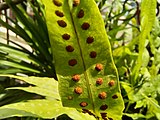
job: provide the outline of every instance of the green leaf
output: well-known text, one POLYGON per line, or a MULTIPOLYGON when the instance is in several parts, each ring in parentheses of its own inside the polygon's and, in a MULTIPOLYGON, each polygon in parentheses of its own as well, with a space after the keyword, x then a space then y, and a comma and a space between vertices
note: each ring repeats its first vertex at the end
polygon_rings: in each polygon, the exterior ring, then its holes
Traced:
POLYGON ((94 0, 79 0, 76 4, 74 0, 73 0, 74 6, 72 7, 68 4, 68 0, 42 0, 45 5, 46 13, 46 19, 50 37, 52 48, 54 55, 55 67, 58 78, 59 84, 59 90, 63 105, 67 107, 72 107, 82 109, 82 108, 91 110, 95 114, 100 117, 100 113, 107 113, 107 117, 113 119, 120 120, 122 115, 123 108, 124 108, 119 86, 117 71, 112 58, 111 51, 111 47, 105 30, 103 21, 98 8, 94 0), (103 79, 103 84, 99 85, 96 82, 98 78, 103 79), (80 80, 76 82, 73 78, 76 74, 80 80), (104 66, 98 70, 95 66, 104 66), (114 83, 114 85, 109 85, 110 81, 114 83), (80 92, 78 93, 78 89, 80 92))
POLYGON ((22 72, 22 70, 13 68, 6 68, 4 69, 3 67, 3 70, 0 70, 0 74, 13 74, 22 72))
POLYGON ((24 63, 16 62, 4 60, 0 60, 0 65, 4 65, 17 68, 30 71, 35 73, 39 73, 41 72, 35 69, 31 67, 33 66, 29 66, 29 64, 25 63, 27 64, 24 63))
MULTIPOLYGON (((144 80, 142 85, 142 83, 139 83, 139 87, 138 85, 137 88, 132 88, 134 87, 130 85, 132 84, 128 84, 124 82, 122 82, 122 86, 125 90, 125 92, 126 92, 129 99, 129 104, 131 103, 135 104, 136 103, 135 107, 133 108, 136 109, 147 108, 146 118, 156 117, 155 116, 155 114, 157 118, 160 116, 158 116, 160 112, 160 107, 158 103, 159 100, 157 98, 159 95, 158 90, 159 92, 160 85, 160 81, 159 83, 160 77, 159 75, 155 77, 149 80, 145 81, 144 80)), ((136 117, 140 119, 141 118, 138 113, 137 117, 136 114, 127 114, 127 116, 129 115, 133 118, 135 117, 136 120, 136 117)))
POLYGON ((141 6, 141 32, 139 38, 139 54, 136 65, 135 66, 133 69, 132 78, 132 84, 134 85, 138 83, 137 79, 139 75, 139 71, 141 67, 143 64, 143 59, 146 45, 145 47, 145 45, 147 38, 147 36, 150 36, 150 32, 152 29, 152 27, 155 21, 156 13, 155 8, 156 10, 156 2, 158 1, 154 0, 143 0, 141 6))
POLYGON ((146 94, 141 94, 146 98, 146 102, 148 106, 147 105, 148 109, 147 114, 150 114, 154 116, 155 115, 156 115, 158 119, 160 112, 160 106, 158 105, 158 101, 153 98, 150 98, 145 95, 146 94))
POLYGON ((53 101, 45 100, 31 100, 29 101, 16 103, 7 105, 0 107, 0 119, 2 119, 15 116, 20 116, 18 117, 27 116, 40 117, 46 119, 50 119, 55 118, 63 114, 68 114, 68 116, 75 120, 83 120, 87 119, 91 120, 95 120, 95 118, 94 117, 87 114, 83 114, 78 112, 77 110, 72 108, 62 107, 61 103, 60 101, 52 100, 53 101))
POLYGON ((17 6, 11 4, 11 0, 6 0, 6 2, 10 7, 15 14, 18 20, 21 22, 24 29, 29 32, 28 34, 32 33, 34 35, 30 37, 32 38, 32 39, 35 44, 36 44, 37 48, 38 49, 39 49, 41 53, 47 57, 47 59, 50 59, 51 60, 49 51, 48 50, 46 43, 45 45, 43 41, 47 39, 42 36, 44 34, 40 34, 38 27, 38 25, 35 25, 34 21, 29 17, 31 16, 28 16, 25 10, 20 6, 17 7, 17 6), (39 32, 39 34, 36 33, 39 32), (43 40, 43 39, 43 38, 45 39, 43 40))
POLYGON ((130 117, 134 120, 137 120, 138 118, 142 119, 147 117, 146 116, 142 114, 138 113, 131 114, 125 113, 123 114, 130 117))
POLYGON ((0 43, 0 51, 3 52, 7 54, 6 57, 14 59, 17 59, 17 62, 19 60, 20 61, 21 60, 28 63, 32 63, 31 62, 35 64, 39 64, 33 59, 35 58, 31 57, 31 55, 27 53, 26 52, 16 48, 12 47, 11 48, 8 44, 8 46, 0 43))
POLYGON ((131 85, 131 84, 125 82, 121 82, 121 84, 125 91, 131 103, 133 103, 133 100, 135 103, 134 99, 135 101, 135 98, 133 94, 134 94, 134 91, 131 85))
MULTIPOLYGON (((10 24, 7 24, 4 19, 0 19, 0 24, 4 26, 6 28, 10 30, 23 39, 32 50, 31 53, 28 49, 27 51, 22 44, 18 42, 13 42, 13 40, 11 40, 10 44, 11 43, 13 43, 15 48, 15 46, 22 49, 22 50, 27 53, 24 55, 28 55, 28 59, 29 59, 34 62, 30 63, 30 66, 28 67, 33 67, 36 69, 42 71, 39 73, 36 72, 36 75, 47 76, 54 76, 52 77, 56 78, 54 67, 54 65, 52 61, 53 59, 51 53, 51 45, 50 45, 48 33, 46 24, 44 16, 44 7, 40 1, 35 1, 34 4, 33 4, 28 1, 27 2, 32 7, 33 11, 34 19, 29 15, 27 13, 25 9, 22 4, 14 5, 12 4, 11 0, 7 0, 5 1, 12 10, 13 14, 16 16, 16 20, 13 20, 13 19, 6 16, 2 13, 2 16, 6 17, 10 22, 10 24), (35 65, 35 62, 39 63, 35 65)), ((14 58, 17 57, 15 54, 11 54, 5 57, 12 59, 12 57, 14 61, 18 60, 14 58)), ((30 75, 33 74, 34 71, 27 70, 22 69, 22 73, 30 73, 30 75)), ((23 57, 18 57, 24 60, 26 63, 26 59, 23 57)), ((24 1, 23 4, 26 4, 26 1, 24 1)), ((12 37, 10 38, 13 39, 12 37)), ((9 52, 12 53, 14 52, 9 52)))
POLYGON ((16 89, 21 90, 32 93, 36 93, 36 94, 44 96, 49 98, 56 99, 60 99, 59 94, 56 90, 57 90, 57 89, 53 91, 38 87, 34 87, 30 86, 31 87, 15 87, 7 88, 8 90, 12 89, 16 89))
POLYGON ((0 107, 0 119, 8 118, 9 117, 18 116, 20 117, 25 116, 40 117, 45 119, 49 119, 58 117, 59 115, 66 114, 71 118, 76 120, 80 120, 87 119, 95 120, 95 118, 94 117, 89 115, 90 114, 84 114, 77 111, 76 109, 72 108, 63 107, 61 103, 59 94, 58 93, 58 82, 53 79, 54 78, 38 77, 25 77, 10 75, 0 75, 1 76, 5 76, 14 78, 19 79, 31 84, 35 85, 37 86, 31 87, 12 87, 7 89, 18 89, 33 93, 40 94, 52 99, 45 100, 47 99, 36 100, 32 100, 21 102, 11 104, 0 107))
POLYGON ((145 67, 148 65, 149 59, 150 58, 148 50, 145 48, 143 52, 142 58, 143 58, 142 66, 145 67))
POLYGON ((34 93, 45 96, 50 97, 56 99, 60 99, 59 93, 58 90, 58 82, 52 78, 42 77, 36 77, 32 76, 28 77, 24 77, 12 75, 0 75, 0 76, 4 76, 14 78, 25 81, 26 82, 30 84, 35 85, 35 87, 11 87, 7 89, 16 89, 23 90, 29 92, 34 93))
MULTIPOLYGON (((32 40, 25 31, 25 30, 20 27, 16 22, 13 22, 11 23, 15 25, 15 28, 12 26, 8 24, 1 19, 0 18, 0 23, 5 27, 18 35, 22 38, 26 40, 27 42, 31 42, 32 40)), ((9 20, 14 21, 12 20, 11 19, 7 17, 9 20)))

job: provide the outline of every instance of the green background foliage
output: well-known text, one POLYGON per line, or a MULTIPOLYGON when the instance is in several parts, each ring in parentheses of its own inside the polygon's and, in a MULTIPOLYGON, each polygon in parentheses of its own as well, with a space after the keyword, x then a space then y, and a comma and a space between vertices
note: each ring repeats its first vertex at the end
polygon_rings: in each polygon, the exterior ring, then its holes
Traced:
MULTIPOLYGON (((88 69, 89 70, 85 73, 94 80, 87 82, 93 84, 92 91, 96 88, 94 82, 99 76, 102 77, 101 71, 96 77, 96 72, 89 74, 93 71, 97 62, 105 61, 102 64, 108 68, 108 64, 105 60, 106 58, 110 58, 111 68, 114 71, 107 71, 105 78, 110 79, 107 75, 115 71, 113 79, 120 80, 120 86, 115 86, 115 91, 111 91, 111 93, 115 93, 121 89, 121 93, 125 104, 125 108, 123 112, 123 117, 118 116, 118 119, 127 120, 160 120, 160 96, 160 91, 159 72, 160 64, 159 57, 160 53, 159 49, 160 45, 159 38, 160 33, 159 18, 159 3, 155 0, 143 0, 139 2, 136 0, 115 0, 111 1, 103 0, 95 0, 98 7, 90 8, 94 0, 85 0, 79 5, 84 9, 85 13, 83 18, 76 18, 77 14, 80 9, 81 8, 72 6, 72 0, 69 0, 62 8, 58 7, 52 7, 53 4, 49 4, 49 1, 45 1, 51 8, 50 16, 53 21, 49 27, 47 28, 45 16, 46 15, 45 10, 47 7, 42 4, 40 0, 29 2, 34 14, 31 18, 28 14, 25 9, 26 2, 16 6, 11 3, 7 0, 7 2, 16 16, 16 20, 6 17, 13 25, 7 23, 4 19, 0 19, 0 24, 9 29, 25 40, 27 45, 30 46, 31 50, 27 49, 19 43, 10 40, 8 45, 0 42, 0 74, 15 74, 20 73, 26 76, 35 76, 33 77, 23 77, 6 75, 1 75, 4 77, 0 77, 0 113, 4 113, 0 117, 0 119, 15 120, 19 119, 18 117, 23 120, 39 120, 48 119, 69 120, 73 119, 77 120, 94 119, 93 114, 89 112, 84 114, 82 110, 74 108, 61 106, 66 104, 62 96, 62 102, 60 96, 61 95, 68 96, 74 94, 73 92, 74 86, 69 86, 71 87, 70 91, 66 91, 66 84, 79 85, 86 85, 85 77, 83 74, 84 68, 74 66, 77 70, 73 70, 74 67, 68 66, 68 60, 74 56, 77 60, 83 67, 82 56, 85 58, 85 63, 88 69), (55 16, 54 8, 63 11, 66 15, 62 18, 67 23, 67 27, 62 29, 55 23, 61 18, 55 16), (95 62, 89 57, 89 51, 101 51, 100 47, 103 47, 102 51, 102 58, 95 62), (76 72, 81 75, 82 82, 77 83, 69 81, 76 72), (96 37, 94 43, 86 46, 86 38, 90 34, 96 37), (58 86, 56 72, 61 83, 65 79, 62 92, 59 96, 58 91, 58 86), (70 41, 61 42, 63 37, 60 37, 65 31, 71 35, 70 41), (90 28, 87 30, 81 30, 81 24, 86 21, 90 24, 90 28), (74 46, 74 52, 70 53, 66 52, 65 47, 69 44, 74 46), (115 67, 112 63, 112 58, 108 57, 113 53, 113 59, 118 70, 118 77, 117 75, 115 67), (50 34, 51 30, 53 35, 49 37, 54 39, 49 39, 48 29, 50 34), (109 39, 110 45, 102 38, 109 39), (52 52, 50 46, 54 46, 52 52), (78 49, 82 48, 82 54, 78 49), (77 45, 79 41, 82 46, 77 45), (56 25, 52 29, 51 25, 56 25), (107 31, 108 38, 105 35, 107 31), (56 63, 58 62, 57 66, 53 64, 56 63), (104 37, 100 35, 104 33, 104 37), (99 32, 100 28, 103 31, 99 32), (103 53, 106 49, 106 54, 103 53), (97 16, 93 15, 91 14, 97 14, 97 16), (77 34, 74 33, 76 29, 77 34), (63 59, 64 63, 60 60, 63 59), (5 77, 10 76, 10 78, 5 77), (44 105, 42 109, 42 104, 44 105)), ((78 98, 75 104, 79 104, 78 98)), ((1 17, 6 15, 2 12, 1 17)), ((77 107, 76 105, 70 104, 73 107, 77 107)), ((98 109, 100 104, 96 105, 98 109)), ((89 88, 85 87, 85 91, 89 88)), ((97 94, 96 90, 93 94, 97 94)), ((118 108, 123 109, 118 106, 118 108)), ((87 91, 86 96, 88 95, 87 91)))

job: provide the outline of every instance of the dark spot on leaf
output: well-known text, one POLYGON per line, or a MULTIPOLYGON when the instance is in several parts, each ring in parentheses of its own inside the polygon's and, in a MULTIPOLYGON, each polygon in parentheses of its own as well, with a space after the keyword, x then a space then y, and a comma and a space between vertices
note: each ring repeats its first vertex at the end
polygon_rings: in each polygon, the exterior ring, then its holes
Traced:
POLYGON ((90 115, 94 114, 93 113, 87 109, 82 109, 83 111, 81 112, 86 113, 88 113, 90 115))
POLYGON ((92 58, 96 58, 97 54, 95 51, 91 51, 93 52, 90 52, 90 57, 92 58))
POLYGON ((117 99, 119 97, 117 95, 113 95, 112 97, 113 99, 117 99))
POLYGON ((89 104, 85 102, 81 102, 80 105, 81 107, 85 107, 89 104))
POLYGON ((70 45, 69 44, 66 48, 67 51, 69 52, 73 52, 74 50, 74 48, 70 45))
POLYGON ((78 18, 82 18, 84 15, 84 11, 81 9, 78 14, 77 16, 78 18))
POLYGON ((83 91, 81 87, 76 87, 74 90, 75 93, 80 95, 80 93, 81 95, 83 91))
POLYGON ((75 7, 80 4, 80 0, 73 0, 73 6, 75 7))
POLYGON ((70 35, 68 34, 63 34, 62 37, 64 40, 69 40, 70 39, 70 35))
POLYGON ((88 113, 90 111, 87 109, 82 109, 83 111, 81 112, 85 113, 88 113))
POLYGON ((109 118, 109 120, 113 120, 113 118, 109 118))
POLYGON ((107 113, 100 113, 102 117, 103 118, 107 117, 107 113))
POLYGON ((80 75, 76 74, 74 76, 73 74, 72 80, 76 82, 78 82, 80 79, 80 75))
POLYGON ((96 81, 96 84, 100 85, 103 84, 103 79, 102 78, 98 78, 96 81))
POLYGON ((83 111, 81 112, 85 113, 89 113, 88 114, 93 116, 96 117, 95 114, 90 111, 86 109, 82 109, 83 111))
POLYGON ((90 24, 85 22, 86 23, 83 23, 81 27, 83 30, 87 30, 90 26, 90 24))
POLYGON ((94 40, 94 38, 92 37, 88 37, 87 40, 88 45, 89 44, 93 42, 94 40))
POLYGON ((63 12, 62 12, 58 10, 56 10, 55 13, 57 16, 62 17, 64 16, 63 12))
POLYGON ((59 7, 63 5, 62 4, 59 0, 53 0, 53 3, 57 6, 59 7))
POLYGON ((73 100, 73 97, 72 96, 68 96, 68 100, 73 100))
POLYGON ((101 71, 103 69, 103 65, 98 63, 99 64, 96 64, 95 68, 97 71, 101 71))
POLYGON ((105 99, 107 97, 107 93, 106 92, 103 92, 99 93, 98 97, 101 99, 105 99))
POLYGON ((64 27, 68 26, 67 25, 67 23, 63 20, 58 20, 57 22, 59 26, 64 27))
POLYGON ((107 84, 111 87, 115 85, 115 81, 113 80, 112 80, 107 84))
POLYGON ((102 110, 106 110, 108 107, 108 105, 104 104, 106 105, 103 105, 99 108, 102 110))
POLYGON ((73 59, 69 60, 68 64, 71 66, 73 66, 77 64, 77 60, 76 59, 73 59))
POLYGON ((108 120, 108 118, 103 118, 103 120, 108 120))

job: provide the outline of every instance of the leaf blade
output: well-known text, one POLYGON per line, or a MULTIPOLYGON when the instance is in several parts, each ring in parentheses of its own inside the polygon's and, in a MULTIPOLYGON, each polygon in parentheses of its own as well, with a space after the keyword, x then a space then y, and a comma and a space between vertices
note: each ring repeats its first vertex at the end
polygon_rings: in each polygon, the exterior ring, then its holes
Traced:
POLYGON ((55 118, 63 114, 67 114, 72 118, 76 120, 80 120, 85 119, 95 120, 95 118, 94 117, 87 114, 83 114, 78 112, 76 109, 63 107, 62 106, 60 101, 52 100, 53 101, 45 100, 28 100, 30 101, 16 103, 8 105, 7 105, 0 107, 0 113, 4 113, 2 114, 0 114, 0 119, 2 119, 15 116, 20 116, 18 117, 27 116, 40 117, 46 119, 50 119, 55 118))
POLYGON ((113 61, 111 53, 111 49, 101 16, 94 0, 81 0, 79 6, 71 8, 67 0, 58 0, 51 1, 47 1, 43 0, 46 8, 46 17, 50 38, 51 43, 54 55, 55 64, 56 72, 58 76, 59 85, 59 89, 62 100, 63 105, 69 107, 73 107, 81 109, 83 108, 88 109, 100 116, 100 112, 105 112, 109 113, 113 119, 121 119, 122 112, 123 108, 123 101, 120 92, 117 71, 113 61), (95 83, 98 78, 103 78, 105 84, 99 86, 95 83), (101 64, 103 66, 103 70, 101 71, 95 69, 97 64, 101 64), (73 79, 74 75, 80 75, 80 80, 76 83, 73 79), (98 95, 105 92, 107 95, 103 101, 98 95), (113 79, 115 83, 114 87, 110 87, 108 84, 113 79), (108 106, 108 110, 101 110, 102 105, 108 106), (81 107, 81 102, 85 102, 86 106, 81 107), (114 95, 116 94, 117 100, 112 100, 114 95), (77 87, 81 92, 79 93, 75 92, 77 87), (64 16, 57 14, 56 11, 63 14, 64 16), (108 101, 114 101, 110 105, 108 101), (116 107, 118 112, 115 115, 116 107), (92 44, 92 36, 94 41, 92 44), (89 17, 93 15, 93 18, 89 17), (118 107, 118 102, 120 104, 118 107))

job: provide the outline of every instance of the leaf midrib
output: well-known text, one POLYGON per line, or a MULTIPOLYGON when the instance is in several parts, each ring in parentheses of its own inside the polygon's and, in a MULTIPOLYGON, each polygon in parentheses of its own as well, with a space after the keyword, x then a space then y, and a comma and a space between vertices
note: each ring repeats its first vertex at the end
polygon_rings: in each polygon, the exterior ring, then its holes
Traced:
MULTIPOLYGON (((95 113, 95 108, 93 98, 92 92, 90 86, 89 80, 86 70, 87 70, 86 67, 84 60, 83 55, 82 49, 80 44, 80 40, 77 33, 77 28, 76 30, 75 24, 73 19, 73 15, 72 14, 70 10, 71 21, 72 19, 73 26, 75 33, 75 35, 77 39, 78 46, 80 51, 80 55, 81 57, 84 70, 84 77, 86 81, 87 87, 87 91, 89 96, 90 102, 91 100, 92 109, 95 113)), ((69 7, 69 4, 68 5, 69 7)))

